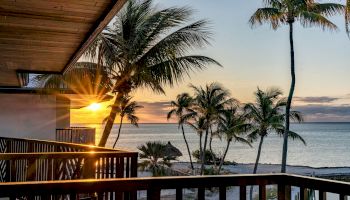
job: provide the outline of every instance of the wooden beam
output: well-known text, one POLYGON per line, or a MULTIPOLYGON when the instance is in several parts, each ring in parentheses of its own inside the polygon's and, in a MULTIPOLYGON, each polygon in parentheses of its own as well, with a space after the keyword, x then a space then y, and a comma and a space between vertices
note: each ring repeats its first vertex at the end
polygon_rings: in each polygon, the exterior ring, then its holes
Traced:
POLYGON ((103 30, 113 18, 116 15, 126 2, 128 0, 116 0, 116 1, 113 5, 99 21, 97 24, 98 24, 91 32, 88 36, 86 40, 82 43, 80 47, 73 56, 67 64, 63 71, 63 73, 70 69, 78 60, 83 54, 87 49, 89 46, 95 39, 103 30))

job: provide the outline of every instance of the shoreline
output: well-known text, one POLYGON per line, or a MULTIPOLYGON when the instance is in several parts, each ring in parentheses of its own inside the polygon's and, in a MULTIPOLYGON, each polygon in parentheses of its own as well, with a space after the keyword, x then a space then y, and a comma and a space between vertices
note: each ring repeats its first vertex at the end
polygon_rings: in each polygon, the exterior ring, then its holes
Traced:
MULTIPOLYGON (((324 177, 336 177, 340 176, 343 177, 347 177, 347 179, 350 179, 350 166, 348 167, 344 166, 340 167, 316 167, 297 165, 287 165, 287 173, 309 176, 324 177)), ((229 165, 223 165, 223 173, 242 174, 251 174, 254 167, 254 163, 238 163, 234 165, 233 164, 229 165)), ((273 164, 259 163, 257 172, 258 174, 267 173, 280 173, 280 169, 281 165, 279 164, 273 164)), ((171 168, 178 171, 187 173, 190 169, 190 162, 180 161, 178 162, 174 162, 171 168)), ((201 166, 197 163, 194 163, 195 167, 201 166)), ((208 168, 212 165, 207 165, 208 168)))

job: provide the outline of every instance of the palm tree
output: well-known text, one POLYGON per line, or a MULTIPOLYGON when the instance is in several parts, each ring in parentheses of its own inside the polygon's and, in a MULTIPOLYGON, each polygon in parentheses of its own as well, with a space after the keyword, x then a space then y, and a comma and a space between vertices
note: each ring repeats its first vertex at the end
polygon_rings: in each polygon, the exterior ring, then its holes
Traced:
MULTIPOLYGON (((137 102, 133 101, 131 101, 132 97, 128 96, 126 96, 121 99, 120 105, 117 109, 117 113, 118 112, 120 116, 120 120, 117 138, 116 139, 113 145, 113 147, 114 149, 120 136, 121 129, 123 124, 123 121, 124 117, 127 117, 131 124, 137 127, 138 127, 138 123, 139 119, 136 115, 136 110, 144 107, 142 106, 137 104, 137 102)), ((104 120, 105 121, 106 121, 108 117, 104 120)))
MULTIPOLYGON (((264 140, 270 133, 274 132, 282 136, 284 132, 284 126, 283 124, 286 118, 283 110, 287 103, 285 98, 279 98, 283 94, 279 89, 275 88, 271 88, 265 91, 263 91, 258 88, 257 92, 255 92, 256 102, 254 103, 249 103, 245 105, 244 109, 246 113, 246 117, 251 120, 252 124, 252 132, 248 134, 248 138, 252 141, 254 141, 260 138, 256 160, 254 167, 253 174, 257 173, 257 169, 261 153, 262 145, 264 140)), ((302 117, 301 113, 296 111, 292 111, 289 116, 294 120, 298 122, 302 122, 302 117)), ((297 139, 306 144, 303 138, 295 132, 289 131, 288 136, 293 139, 297 139)))
MULTIPOLYGON (((279 98, 283 94, 279 89, 275 88, 271 88, 266 91, 263 91, 258 88, 257 92, 255 92, 255 96, 256 100, 254 104, 253 103, 249 103, 245 105, 244 109, 246 113, 246 117, 251 120, 252 126, 252 132, 248 134, 249 141, 254 141, 260 138, 257 155, 253 171, 253 174, 256 174, 261 153, 261 151, 264 139, 272 132, 274 132, 282 136, 285 130, 283 124, 286 118, 283 110, 287 103, 285 98, 279 98)), ((289 114, 291 118, 298 122, 302 121, 302 116, 298 111, 293 111, 289 114)), ((306 144, 303 138, 295 132, 289 131, 288 136, 293 139, 297 139, 306 144)), ((250 198, 252 198, 253 188, 251 186, 250 193, 250 198)))
POLYGON ((201 87, 197 87, 192 85, 191 86, 195 93, 193 111, 194 109, 194 114, 188 114, 194 116, 205 121, 204 124, 206 124, 205 129, 205 134, 203 146, 201 157, 201 173, 203 176, 204 170, 205 159, 205 155, 203 152, 206 152, 207 142, 211 126, 218 120, 228 106, 232 105, 236 101, 232 98, 230 98, 229 92, 217 83, 206 84, 205 88, 201 87))
POLYGON ((184 115, 182 120, 185 122, 198 134, 199 138, 199 151, 200 159, 202 162, 203 147, 202 140, 203 132, 205 132, 207 125, 205 119, 206 118, 201 117, 196 115, 195 112, 193 112, 186 115, 184 115))
POLYGON ((239 113, 238 106, 234 106, 228 109, 227 109, 224 115, 221 119, 218 124, 218 128, 217 132, 224 135, 226 139, 227 144, 223 155, 220 161, 220 163, 218 169, 218 175, 220 172, 227 154, 229 148, 232 141, 237 142, 243 143, 248 145, 251 146, 250 142, 242 136, 250 129, 251 124, 247 123, 247 122, 244 114, 239 113))
POLYGON ((139 157, 144 160, 139 164, 139 167, 143 170, 151 170, 154 176, 159 176, 164 174, 164 166, 171 166, 171 165, 170 161, 166 155, 166 144, 157 141, 153 142, 147 142, 143 145, 139 146, 138 148, 140 151, 139 157))
POLYGON ((192 97, 187 93, 178 94, 175 101, 171 101, 171 106, 174 108, 168 112, 167 117, 168 121, 174 114, 178 119, 178 128, 182 127, 181 128, 183 136, 187 149, 190 160, 191 167, 192 171, 194 168, 192 160, 192 158, 189 146, 185 135, 184 126, 183 127, 184 123, 183 117, 185 113, 193 112, 193 110, 191 108, 193 101, 192 97))
POLYGON ((282 25, 289 25, 290 54, 291 58, 291 84, 285 110, 286 115, 283 146, 282 159, 281 171, 283 174, 286 170, 286 166, 288 145, 288 135, 290 123, 290 118, 289 120, 291 106, 295 85, 295 64, 294 53, 293 30, 294 22, 299 21, 303 27, 309 27, 316 26, 320 27, 324 30, 328 29, 331 30, 336 30, 337 26, 327 19, 327 17, 343 13, 345 9, 344 5, 333 3, 318 3, 313 0, 264 0, 265 4, 265 8, 259 8, 252 16, 249 21, 252 26, 257 24, 260 25, 264 23, 269 23, 274 31, 282 25))
POLYGON ((202 70, 209 64, 221 65, 209 57, 198 55, 188 55, 188 50, 201 48, 208 44, 211 34, 207 26, 207 21, 201 20, 195 22, 187 25, 185 23, 189 21, 192 11, 187 8, 180 8, 174 7, 160 10, 152 6, 152 0, 136 1, 138 0, 131 0, 120 14, 116 16, 116 20, 112 27, 106 29, 90 49, 88 54, 92 57, 100 57, 102 64, 107 65, 110 78, 113 82, 113 86, 111 92, 116 94, 112 108, 100 141, 99 146, 105 146, 107 140, 110 134, 117 113, 116 109, 121 102, 121 98, 137 88, 151 88, 154 92, 164 93, 163 86, 168 85, 172 86, 182 80, 184 76, 195 70, 202 70), (101 52, 102 56, 97 55, 101 52))

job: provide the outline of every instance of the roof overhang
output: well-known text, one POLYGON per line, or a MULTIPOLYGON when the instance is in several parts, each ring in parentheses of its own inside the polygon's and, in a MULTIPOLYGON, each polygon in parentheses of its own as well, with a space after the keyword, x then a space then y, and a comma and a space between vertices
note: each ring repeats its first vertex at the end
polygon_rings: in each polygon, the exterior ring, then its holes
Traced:
POLYGON ((107 25, 123 6, 127 0, 25 0, 0 0, 0 86, 5 87, 20 87, 28 84, 28 77, 27 73, 63 73, 73 66, 96 37, 107 25))

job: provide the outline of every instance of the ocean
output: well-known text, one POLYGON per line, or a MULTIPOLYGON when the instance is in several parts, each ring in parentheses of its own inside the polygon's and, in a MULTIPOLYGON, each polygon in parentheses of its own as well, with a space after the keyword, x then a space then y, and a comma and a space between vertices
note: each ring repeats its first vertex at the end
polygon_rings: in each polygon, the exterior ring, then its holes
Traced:
MULTIPOLYGON (((288 153, 288 159, 287 163, 290 165, 297 165, 317 167, 337 167, 350 166, 350 123, 303 123, 301 124, 292 124, 290 129, 301 135, 307 142, 306 146, 300 142, 289 140, 288 153)), ((116 147, 137 151, 137 147, 148 141, 157 141, 170 142, 182 151, 183 156, 179 157, 179 161, 189 161, 186 148, 181 131, 178 128, 177 124, 139 124, 139 128, 133 126, 129 124, 123 124, 120 138, 116 147)), ((275 164, 281 163, 282 143, 282 138, 272 132, 265 140, 262 149, 260 163, 275 164)), ((226 160, 241 163, 254 163, 256 158, 258 142, 254 142, 252 147, 238 143, 232 143, 227 155, 226 160)), ((191 152, 199 148, 199 138, 195 132, 189 127, 185 127, 186 136, 190 146, 191 152)), ((215 152, 222 154, 226 143, 224 137, 222 141, 215 137, 212 145, 215 152)), ((98 140, 104 127, 102 124, 74 124, 74 126, 87 126, 96 128, 97 138, 98 140)), ((116 137, 118 129, 118 125, 114 125, 113 129, 108 141, 107 146, 111 147, 116 137)))

